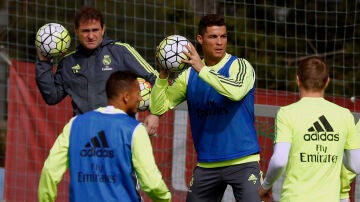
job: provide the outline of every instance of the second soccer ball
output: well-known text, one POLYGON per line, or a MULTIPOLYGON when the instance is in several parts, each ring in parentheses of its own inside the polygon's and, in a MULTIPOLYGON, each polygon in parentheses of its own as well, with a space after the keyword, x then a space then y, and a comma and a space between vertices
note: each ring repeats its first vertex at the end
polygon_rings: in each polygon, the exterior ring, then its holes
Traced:
POLYGON ((150 83, 145 80, 145 79, 139 77, 137 78, 139 83, 140 91, 141 100, 138 107, 138 111, 144 111, 148 109, 150 100, 151 87, 152 87, 150 83))

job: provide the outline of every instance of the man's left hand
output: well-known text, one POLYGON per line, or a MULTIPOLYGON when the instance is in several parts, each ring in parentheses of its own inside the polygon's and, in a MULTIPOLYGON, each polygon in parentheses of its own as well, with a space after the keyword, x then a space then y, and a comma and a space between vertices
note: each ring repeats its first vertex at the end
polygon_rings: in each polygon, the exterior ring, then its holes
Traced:
POLYGON ((145 125, 150 136, 156 136, 157 134, 157 130, 159 126, 159 116, 151 114, 149 114, 146 118, 145 116, 144 125, 145 125))

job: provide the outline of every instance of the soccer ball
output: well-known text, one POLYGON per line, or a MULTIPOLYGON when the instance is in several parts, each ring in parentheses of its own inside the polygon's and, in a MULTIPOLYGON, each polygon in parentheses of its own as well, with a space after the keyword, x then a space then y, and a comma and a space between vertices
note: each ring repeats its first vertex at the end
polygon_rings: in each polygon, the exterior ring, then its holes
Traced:
POLYGON ((55 23, 48 23, 44 25, 37 31, 35 42, 36 47, 38 47, 42 55, 49 58, 58 56, 62 56, 66 53, 68 48, 70 47, 71 39, 71 38, 68 31, 61 24, 55 23))
POLYGON ((144 111, 148 109, 150 100, 151 86, 152 88, 151 84, 144 79, 139 77, 138 79, 137 77, 139 84, 140 90, 141 100, 139 104, 138 110, 140 111, 144 111))
POLYGON ((188 67, 188 64, 181 62, 181 60, 186 60, 189 58, 182 52, 187 50, 185 46, 189 44, 189 40, 186 38, 182 36, 178 35, 171 35, 162 40, 158 46, 157 57, 162 67, 172 72, 180 72, 188 67))

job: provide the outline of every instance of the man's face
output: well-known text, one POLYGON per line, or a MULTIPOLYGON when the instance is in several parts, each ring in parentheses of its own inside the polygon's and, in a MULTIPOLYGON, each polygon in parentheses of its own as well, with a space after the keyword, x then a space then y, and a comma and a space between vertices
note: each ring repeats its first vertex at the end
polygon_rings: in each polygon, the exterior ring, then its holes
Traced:
POLYGON ((217 64, 224 56, 226 52, 227 42, 227 33, 226 26, 209 26, 211 27, 207 27, 205 33, 202 35, 197 35, 197 39, 201 46, 202 46, 202 50, 204 55, 204 57, 206 64, 207 65, 211 66, 217 64))
POLYGON ((80 21, 79 26, 79 27, 75 29, 75 32, 78 38, 80 44, 84 46, 86 49, 90 51, 95 49, 101 44, 105 30, 105 24, 102 28, 100 22, 101 21, 92 19, 93 20, 84 21, 80 21))

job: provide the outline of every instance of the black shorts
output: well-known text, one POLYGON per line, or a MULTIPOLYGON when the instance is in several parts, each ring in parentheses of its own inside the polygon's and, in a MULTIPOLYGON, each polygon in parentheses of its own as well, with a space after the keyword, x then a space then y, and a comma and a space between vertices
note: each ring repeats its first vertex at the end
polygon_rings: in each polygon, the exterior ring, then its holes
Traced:
POLYGON ((227 185, 230 185, 232 187, 234 196, 237 202, 260 202, 261 200, 258 194, 258 187, 260 186, 261 174, 260 167, 258 162, 249 162, 249 163, 217 168, 207 168, 195 167, 188 192, 186 202, 220 202, 222 199, 227 185))

